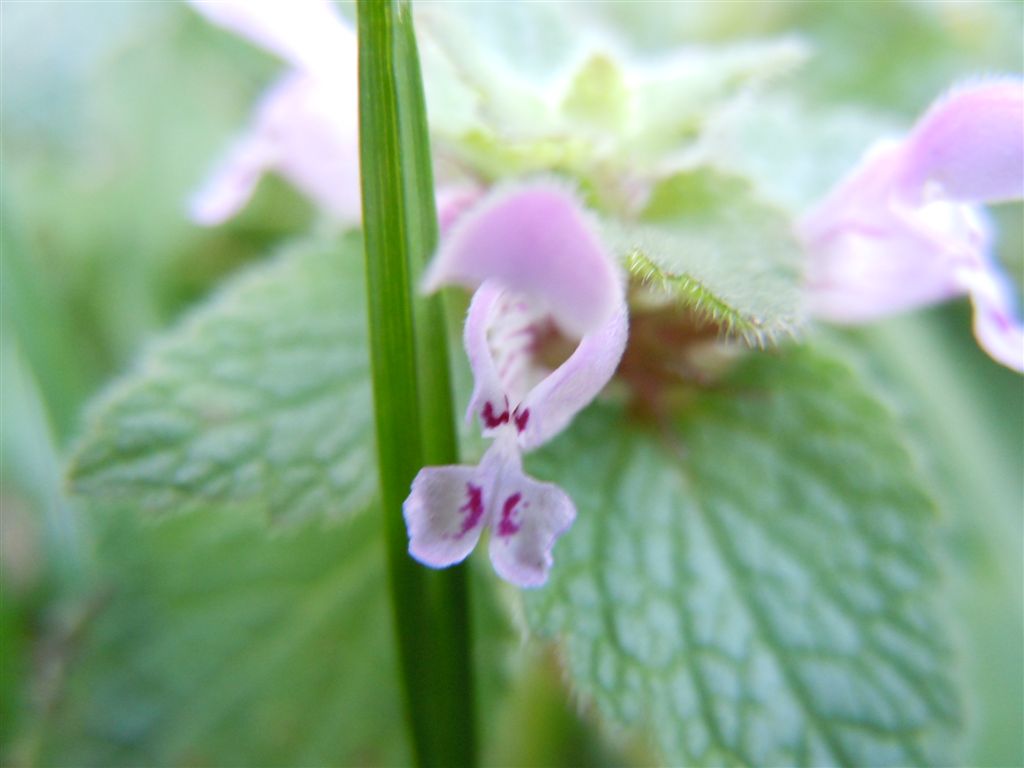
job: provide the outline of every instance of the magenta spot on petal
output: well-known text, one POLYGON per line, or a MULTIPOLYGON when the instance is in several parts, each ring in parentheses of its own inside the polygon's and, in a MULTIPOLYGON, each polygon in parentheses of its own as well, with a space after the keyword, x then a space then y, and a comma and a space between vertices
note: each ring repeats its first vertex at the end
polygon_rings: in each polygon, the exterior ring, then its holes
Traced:
POLYGON ((482 420, 486 428, 493 429, 503 424, 509 423, 509 412, 507 406, 500 414, 496 414, 492 403, 489 400, 485 405, 481 413, 482 420))
POLYGON ((503 504, 502 512, 497 529, 497 536, 502 537, 510 536, 520 531, 520 524, 514 521, 513 518, 516 508, 522 497, 520 493, 517 492, 508 497, 503 504))
POLYGON ((514 420, 517 431, 521 433, 525 430, 529 419, 530 413, 529 409, 525 409, 520 413, 517 409, 514 415, 514 420))
POLYGON ((467 501, 458 511, 466 513, 460 531, 456 534, 455 538, 460 538, 475 527, 479 522, 484 512, 484 508, 481 488, 471 483, 466 483, 467 501))

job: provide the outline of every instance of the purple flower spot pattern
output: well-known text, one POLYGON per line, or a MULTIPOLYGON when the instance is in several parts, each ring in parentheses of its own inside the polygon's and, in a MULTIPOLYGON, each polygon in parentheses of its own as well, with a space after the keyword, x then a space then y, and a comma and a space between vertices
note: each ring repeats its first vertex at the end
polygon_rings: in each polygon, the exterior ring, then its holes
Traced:
POLYGON ((461 529, 456 535, 457 538, 461 538, 469 531, 476 528, 484 514, 484 507, 482 493, 482 488, 471 483, 466 483, 466 489, 467 501, 458 511, 466 513, 462 525, 461 529))
POLYGON ((508 497, 504 502, 500 519, 497 528, 497 535, 503 538, 511 536, 520 531, 520 525, 513 519, 516 509, 522 498, 522 494, 517 492, 508 497))

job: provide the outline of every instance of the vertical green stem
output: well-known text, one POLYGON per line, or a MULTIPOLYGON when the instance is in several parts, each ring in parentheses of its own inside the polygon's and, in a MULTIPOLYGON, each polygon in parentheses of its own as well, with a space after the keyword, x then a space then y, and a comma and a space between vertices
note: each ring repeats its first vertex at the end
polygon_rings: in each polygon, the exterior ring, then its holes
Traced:
POLYGON ((457 459, 443 315, 439 299, 427 300, 415 294, 415 280, 437 243, 437 228, 425 110, 409 2, 390 0, 360 0, 358 8, 362 190, 371 355, 382 505, 392 599, 403 683, 417 764, 424 766, 467 766, 475 764, 475 735, 466 579, 462 568, 433 573, 414 562, 407 554, 408 541, 401 508, 416 472, 425 464, 452 463, 457 459))

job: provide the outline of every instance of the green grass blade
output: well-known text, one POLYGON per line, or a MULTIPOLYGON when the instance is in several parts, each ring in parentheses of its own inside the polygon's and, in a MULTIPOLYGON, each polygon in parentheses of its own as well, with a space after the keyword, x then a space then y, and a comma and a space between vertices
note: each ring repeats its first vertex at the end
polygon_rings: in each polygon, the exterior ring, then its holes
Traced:
MULTIPOLYGON (((400 16, 395 29, 395 75, 400 117, 399 124, 406 203, 411 270, 417 285, 423 268, 434 252, 438 241, 438 226, 434 197, 434 185, 424 96, 415 35, 409 2, 399 0, 398 8, 400 16)), ((445 314, 441 296, 426 297, 416 294, 414 304, 425 458, 428 464, 451 463, 458 460, 458 447, 454 424, 445 314)))
POLYGON ((431 573, 417 564, 407 555, 407 536, 401 508, 417 470, 426 463, 447 463, 456 458, 442 309, 436 300, 428 302, 415 294, 415 277, 436 245, 437 230, 425 112, 409 3, 365 0, 358 5, 360 64, 360 115, 363 206, 371 355, 382 505, 401 670, 415 751, 419 765, 473 765, 475 744, 465 576, 460 569, 431 573))
MULTIPOLYGON (((395 68, 398 96, 403 165, 409 222, 408 228, 411 269, 418 285, 421 272, 437 247, 438 229, 426 108, 411 6, 408 0, 398 0, 399 15, 395 32, 395 68)), ((472 658, 467 570, 462 566, 437 574, 430 581, 435 614, 445 619, 437 621, 434 628, 437 642, 449 650, 436 658, 436 669, 441 685, 455 694, 449 715, 462 729, 439 734, 445 741, 441 750, 467 765, 475 761, 475 714, 472 658)), ((428 465, 457 463, 459 457, 450 374, 447 327, 442 294, 426 297, 416 292, 414 296, 414 314, 418 359, 424 463, 428 465)))

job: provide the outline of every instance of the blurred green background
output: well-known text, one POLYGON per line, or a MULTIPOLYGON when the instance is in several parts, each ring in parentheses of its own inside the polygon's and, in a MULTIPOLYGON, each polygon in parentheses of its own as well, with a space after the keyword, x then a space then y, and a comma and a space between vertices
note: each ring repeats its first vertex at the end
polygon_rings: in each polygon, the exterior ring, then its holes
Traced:
MULTIPOLYGON (((81 426, 84 405, 135 359, 144 345, 242 265, 260 259, 289 238, 324 226, 310 204, 277 178, 265 179, 245 213, 218 229, 202 229, 187 220, 184 203, 234 134, 244 128, 255 101, 282 66, 271 57, 209 25, 185 5, 168 3, 2 2, 2 75, 2 416, 2 602, 0 614, 0 761, 15 765, 38 760, 46 722, 62 704, 62 685, 76 658, 78 631, 104 603, 95 590, 105 551, 137 549, 137 562, 117 566, 113 588, 125 587, 145 573, 145 539, 132 539, 133 515, 90 516, 64 494, 62 457, 81 426)), ((1024 392, 1020 378, 991 363, 972 342, 967 306, 961 302, 840 337, 870 374, 888 387, 945 504, 945 543, 956 567, 947 578, 950 606, 963 648, 964 676, 975 704, 969 725, 971 765, 1024 765, 1020 725, 1024 710, 1024 607, 1022 563, 1024 488, 1024 392)), ((816 58, 784 86, 816 110, 854 105, 903 126, 954 80, 995 71, 1020 71, 1024 62, 1024 5, 1018 2, 854 2, 760 2, 651 4, 607 3, 586 10, 654 50, 686 42, 712 42, 797 32, 811 41, 816 58)), ((602 747, 590 717, 576 713, 547 654, 530 648, 513 669, 526 671, 515 686, 502 681, 508 723, 529 723, 527 744, 497 733, 492 755, 498 763, 597 764, 633 747, 602 747)), ((997 211, 1002 259, 1019 284, 1024 276, 1024 229, 1019 204, 997 211)), ((142 752, 79 752, 81 761, 102 764, 97 755, 119 754, 128 763, 142 752)), ((241 739, 253 723, 227 725, 241 739)), ((368 763, 382 761, 387 753, 363 756, 368 763)), ((188 562, 154 561, 189 570, 188 562)))

